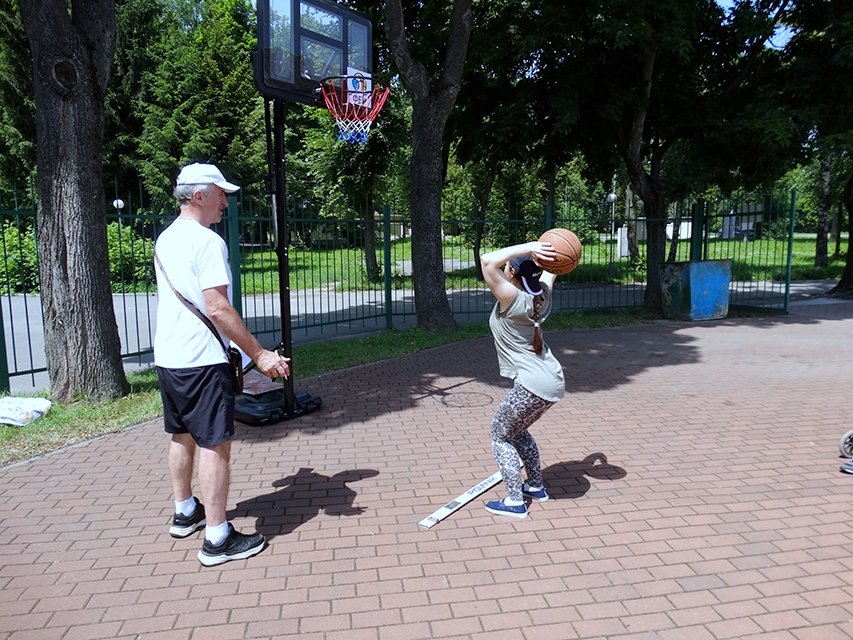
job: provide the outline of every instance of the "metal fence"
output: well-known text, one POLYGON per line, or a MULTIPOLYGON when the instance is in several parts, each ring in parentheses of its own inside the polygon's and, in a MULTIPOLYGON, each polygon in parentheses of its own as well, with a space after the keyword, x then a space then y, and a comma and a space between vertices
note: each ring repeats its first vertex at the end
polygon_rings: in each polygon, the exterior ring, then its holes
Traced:
MULTIPOLYGON (((364 202, 331 212, 326 204, 298 201, 288 206, 288 251, 291 337, 294 344, 416 325, 409 221, 386 205, 364 202)), ((443 263, 449 305, 458 322, 485 321, 495 301, 478 275, 478 255, 494 248, 537 238, 547 228, 558 226, 574 229, 584 243, 584 256, 577 270, 557 279, 553 309, 561 313, 596 308, 628 308, 642 305, 645 286, 645 220, 632 221, 638 242, 633 255, 628 249, 626 224, 608 204, 574 213, 564 206, 555 212, 543 206, 538 217, 500 217, 473 220, 445 210, 442 227, 443 263)), ((793 204, 767 198, 762 202, 745 205, 726 202, 696 204, 690 216, 669 218, 667 235, 676 245, 675 260, 704 259, 732 259, 731 304, 787 311, 793 204)), ((157 302, 153 268, 153 248, 156 237, 177 215, 173 205, 139 206, 128 197, 126 202, 117 199, 106 217, 113 299, 126 367, 147 367, 151 360, 157 302)), ((38 294, 38 269, 33 209, 16 208, 0 211, 4 268, 0 276, 7 370, 13 393, 47 387, 41 300, 38 294)), ((279 276, 274 215, 262 198, 231 199, 225 217, 214 229, 226 239, 231 257, 235 306, 263 344, 273 345, 281 339, 279 276)))
POLYGON ((722 201, 704 205, 705 232, 703 246, 703 260, 730 259, 732 263, 732 275, 728 301, 733 307, 760 308, 781 313, 787 312, 790 296, 790 283, 796 202, 796 193, 786 194, 767 194, 761 201, 747 204, 722 201))

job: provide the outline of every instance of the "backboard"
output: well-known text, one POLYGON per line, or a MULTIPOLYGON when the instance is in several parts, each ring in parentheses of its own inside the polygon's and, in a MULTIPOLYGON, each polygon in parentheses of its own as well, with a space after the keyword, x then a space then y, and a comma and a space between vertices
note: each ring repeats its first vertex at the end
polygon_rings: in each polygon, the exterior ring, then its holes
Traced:
POLYGON ((320 81, 326 77, 360 75, 368 78, 372 77, 373 50, 372 46, 372 23, 367 17, 327 0, 258 0, 258 48, 254 57, 254 72, 256 85, 264 96, 322 106, 322 99, 318 102, 320 81))

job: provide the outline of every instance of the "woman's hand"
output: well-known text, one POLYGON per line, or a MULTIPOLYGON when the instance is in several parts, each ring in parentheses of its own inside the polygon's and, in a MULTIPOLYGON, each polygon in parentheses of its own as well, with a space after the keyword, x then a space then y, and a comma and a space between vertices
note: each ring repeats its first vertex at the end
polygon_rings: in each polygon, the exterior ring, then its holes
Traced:
POLYGON ((536 241, 530 243, 531 246, 530 255, 536 265, 542 268, 547 264, 555 261, 557 253, 550 242, 540 242, 536 241))

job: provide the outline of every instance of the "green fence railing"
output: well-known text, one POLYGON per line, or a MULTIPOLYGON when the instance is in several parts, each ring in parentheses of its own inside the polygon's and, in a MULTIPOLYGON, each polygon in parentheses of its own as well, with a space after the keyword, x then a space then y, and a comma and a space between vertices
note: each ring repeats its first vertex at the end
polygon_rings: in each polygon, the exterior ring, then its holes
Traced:
MULTIPOLYGON (((367 201, 332 212, 328 204, 302 200, 290 203, 288 214, 288 251, 290 282, 290 331, 294 343, 415 325, 410 222, 390 206, 367 201)), ((468 219, 445 211, 442 226, 442 256, 448 300, 453 314, 461 322, 486 320, 494 301, 478 273, 478 255, 495 248, 537 238, 547 227, 560 226, 575 230, 585 246, 580 267, 556 281, 554 311, 570 312, 594 308, 628 308, 642 305, 645 288, 645 221, 642 217, 628 224, 607 204, 586 211, 541 207, 538 216, 468 219)), ((793 204, 769 198, 754 204, 700 203, 688 216, 668 218, 667 227, 676 260, 694 259, 700 249, 703 259, 732 259, 731 304, 786 311, 793 204), (691 225, 701 231, 698 246, 691 225)), ((141 199, 128 197, 106 215, 114 305, 122 342, 122 355, 131 366, 146 366, 151 362, 156 316, 156 289, 152 268, 154 240, 177 213, 173 207, 141 206, 141 199)), ((32 210, 0 210, 4 259, 0 280, 7 372, 0 367, 0 388, 9 377, 39 386, 37 378, 45 375, 41 300, 38 294, 38 263, 35 242, 35 217, 32 210)), ((224 220, 214 228, 226 239, 232 259, 235 301, 250 329, 266 344, 273 345, 282 339, 276 242, 280 239, 270 207, 263 198, 231 199, 224 220)))

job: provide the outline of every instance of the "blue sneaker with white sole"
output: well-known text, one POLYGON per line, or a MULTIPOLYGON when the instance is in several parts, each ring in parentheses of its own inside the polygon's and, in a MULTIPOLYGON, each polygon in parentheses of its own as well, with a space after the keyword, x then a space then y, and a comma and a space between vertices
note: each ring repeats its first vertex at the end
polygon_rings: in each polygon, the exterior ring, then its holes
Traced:
POLYGON ((486 510, 493 514, 507 516, 517 518, 526 518, 528 515, 528 511, 525 504, 517 505, 507 505, 504 500, 487 502, 485 506, 486 510))
POLYGON ((522 487, 522 491, 523 495, 531 498, 541 502, 547 501, 550 497, 544 487, 536 490, 531 489, 530 484, 524 483, 522 487))

